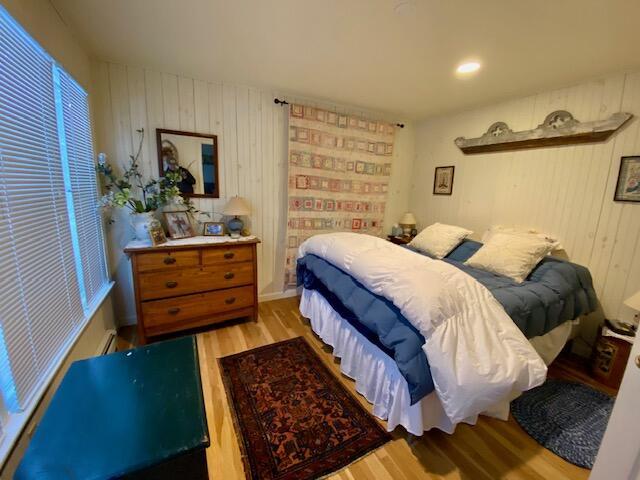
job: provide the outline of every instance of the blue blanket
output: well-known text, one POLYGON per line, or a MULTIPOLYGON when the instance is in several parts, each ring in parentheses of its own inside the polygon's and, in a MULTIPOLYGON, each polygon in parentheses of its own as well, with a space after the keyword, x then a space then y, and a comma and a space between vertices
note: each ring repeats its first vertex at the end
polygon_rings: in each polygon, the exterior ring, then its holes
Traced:
POLYGON ((427 359, 422 347, 425 338, 406 319, 395 305, 383 297, 374 294, 352 277, 323 259, 315 255, 309 254, 298 260, 297 267, 297 284, 309 290, 318 290, 336 311, 368 339, 380 348, 395 361, 402 375, 407 380, 412 405, 435 389, 427 359))
MULTIPOLYGON (((318 290, 338 313, 370 340, 396 361, 400 372, 408 382, 412 405, 434 389, 428 362, 422 348, 425 340, 393 304, 384 298, 374 294, 349 275, 316 255, 307 255, 298 260, 298 284, 310 290, 318 290)), ((548 332, 563 322, 594 311, 597 303, 589 271, 584 267, 551 257, 544 258, 523 283, 519 284, 508 278, 470 267, 462 263, 483 245, 473 241, 464 241, 443 260, 461 269, 487 287, 501 304, 528 339, 548 332)))
POLYGON ((464 262, 469 258, 481 247, 482 243, 466 239, 443 260, 457 267, 483 284, 493 295, 527 338, 543 335, 564 322, 592 312, 597 308, 597 298, 594 290, 590 273, 586 267, 553 257, 546 257, 540 262, 523 283, 518 283, 509 278, 465 265, 464 262))

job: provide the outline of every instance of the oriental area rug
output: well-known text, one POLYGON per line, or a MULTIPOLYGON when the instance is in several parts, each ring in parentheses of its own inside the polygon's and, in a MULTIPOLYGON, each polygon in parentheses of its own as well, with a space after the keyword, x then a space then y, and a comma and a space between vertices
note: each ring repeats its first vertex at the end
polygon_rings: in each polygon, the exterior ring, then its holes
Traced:
POLYGON ((392 438, 342 385, 302 337, 268 345, 219 359, 222 375, 235 424, 247 478, 254 480, 261 479, 298 480, 318 478, 345 467, 387 442, 392 438))

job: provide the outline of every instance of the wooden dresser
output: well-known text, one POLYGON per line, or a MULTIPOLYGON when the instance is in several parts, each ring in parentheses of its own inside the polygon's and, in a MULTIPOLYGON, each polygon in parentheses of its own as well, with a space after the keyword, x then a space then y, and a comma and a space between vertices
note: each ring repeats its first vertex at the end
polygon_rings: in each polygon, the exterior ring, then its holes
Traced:
POLYGON ((196 237, 187 240, 173 241, 154 247, 146 246, 141 242, 131 242, 124 251, 131 256, 136 305, 139 342, 144 345, 151 337, 207 325, 235 318, 248 317, 257 320, 258 311, 257 290, 257 264, 256 245, 261 241, 257 239, 211 243, 210 237, 196 237))

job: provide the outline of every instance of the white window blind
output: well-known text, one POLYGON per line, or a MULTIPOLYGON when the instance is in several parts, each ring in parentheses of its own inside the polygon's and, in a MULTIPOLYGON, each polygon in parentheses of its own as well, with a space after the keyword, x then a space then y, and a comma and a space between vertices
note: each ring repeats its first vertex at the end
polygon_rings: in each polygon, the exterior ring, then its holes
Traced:
POLYGON ((80 86, 0 7, 0 394, 0 425, 3 436, 0 440, 0 460, 7 456, 7 443, 11 443, 87 320, 90 313, 105 296, 109 286, 105 257, 102 227, 97 208, 97 190, 87 96, 80 86))
POLYGON ((74 228, 77 253, 77 258, 81 258, 81 263, 78 267, 84 287, 81 292, 85 309, 91 310, 97 300, 101 300, 103 291, 108 284, 102 222, 97 207, 98 195, 88 100, 86 92, 63 70, 58 67, 54 73, 55 83, 60 86, 58 98, 62 112, 61 136, 64 140, 62 148, 63 165, 67 165, 68 192, 71 196, 68 203, 74 208, 70 215, 74 228))

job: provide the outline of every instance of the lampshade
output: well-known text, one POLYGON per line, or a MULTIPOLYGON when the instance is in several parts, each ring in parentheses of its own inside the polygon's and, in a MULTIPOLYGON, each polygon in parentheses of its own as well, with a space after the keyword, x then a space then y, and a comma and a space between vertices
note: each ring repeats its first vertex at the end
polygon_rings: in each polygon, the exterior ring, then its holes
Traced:
POLYGON ((624 299, 624 304, 632 309, 640 312, 640 290, 633 295, 625 300, 624 299))
POLYGON ((225 206, 222 213, 225 215, 235 216, 250 215, 251 210, 248 204, 244 198, 237 196, 230 198, 225 206))
POLYGON ((416 220, 414 216, 411 212, 406 212, 402 217, 399 223, 401 224, 414 225, 416 224, 416 220))

